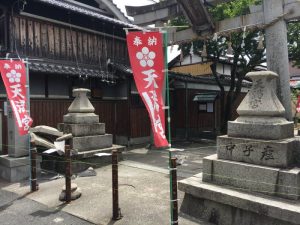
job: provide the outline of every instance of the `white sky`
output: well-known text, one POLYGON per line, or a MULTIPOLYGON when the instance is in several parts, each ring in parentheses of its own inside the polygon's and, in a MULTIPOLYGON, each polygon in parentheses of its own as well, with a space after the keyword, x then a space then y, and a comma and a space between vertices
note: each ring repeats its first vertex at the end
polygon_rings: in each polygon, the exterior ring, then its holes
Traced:
MULTIPOLYGON (((153 4, 154 2, 150 0, 113 0, 114 3, 120 8, 122 12, 126 14, 125 5, 132 6, 137 6, 153 4)), ((159 0, 154 0, 157 1, 159 0)))
MULTIPOLYGON (((153 4, 154 2, 155 1, 156 1, 157 2, 158 0, 151 1, 153 0, 113 0, 114 3, 120 8, 122 12, 126 15, 125 5, 132 6, 137 6, 153 4)), ((178 45, 174 45, 172 49, 169 45, 168 50, 168 59, 169 63, 171 61, 181 53, 181 51, 178 51, 178 45)))

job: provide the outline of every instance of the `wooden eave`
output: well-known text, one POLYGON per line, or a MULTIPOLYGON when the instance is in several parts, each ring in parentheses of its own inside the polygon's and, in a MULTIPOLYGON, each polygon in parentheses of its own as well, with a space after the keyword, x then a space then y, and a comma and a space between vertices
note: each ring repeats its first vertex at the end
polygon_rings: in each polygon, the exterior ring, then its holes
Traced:
POLYGON ((201 0, 177 0, 177 1, 180 5, 182 7, 187 19, 188 19, 196 32, 200 32, 210 30, 214 30, 215 27, 209 14, 205 6, 201 0))
POLYGON ((54 6, 60 8, 70 11, 80 14, 99 19, 103 21, 109 22, 113 24, 119 25, 125 27, 131 28, 140 29, 138 26, 116 19, 112 18, 104 14, 102 10, 87 6, 85 4, 81 4, 74 1, 64 0, 33 0, 33 1, 42 3, 54 6))

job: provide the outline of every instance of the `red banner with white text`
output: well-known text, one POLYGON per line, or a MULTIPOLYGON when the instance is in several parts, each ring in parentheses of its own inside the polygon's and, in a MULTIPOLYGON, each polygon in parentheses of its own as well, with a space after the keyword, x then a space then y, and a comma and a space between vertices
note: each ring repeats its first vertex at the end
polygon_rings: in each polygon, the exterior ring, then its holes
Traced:
POLYGON ((127 43, 130 60, 135 82, 139 93, 148 111, 150 118, 153 132, 155 147, 165 147, 169 145, 165 134, 165 115, 162 94, 164 82, 164 64, 163 43, 162 34, 158 32, 131 32, 127 34, 127 43))
POLYGON ((299 113, 300 111, 300 94, 298 97, 296 108, 297 113, 299 113))
POLYGON ((6 60, 0 60, 0 74, 1 72, 3 82, 4 82, 8 98, 12 107, 16 121, 17 127, 18 125, 20 135, 24 135, 28 134, 31 125, 33 121, 28 114, 26 110, 26 105, 27 101, 26 96, 26 69, 25 65, 22 61, 6 60))

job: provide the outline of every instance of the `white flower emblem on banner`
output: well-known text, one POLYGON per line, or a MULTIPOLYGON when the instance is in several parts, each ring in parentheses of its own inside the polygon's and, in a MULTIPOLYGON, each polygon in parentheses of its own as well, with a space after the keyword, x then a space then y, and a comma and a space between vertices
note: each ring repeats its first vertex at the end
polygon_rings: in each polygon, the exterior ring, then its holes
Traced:
POLYGON ((140 65, 143 67, 150 66, 148 67, 153 67, 154 65, 154 61, 153 61, 156 56, 155 52, 151 51, 148 51, 150 50, 146 47, 143 47, 141 52, 137 52, 136 57, 136 58, 140 60, 140 65))
POLYGON ((19 83, 20 81, 21 73, 16 72, 16 70, 11 70, 10 72, 6 74, 7 78, 8 78, 10 83, 15 83, 13 82, 19 83))

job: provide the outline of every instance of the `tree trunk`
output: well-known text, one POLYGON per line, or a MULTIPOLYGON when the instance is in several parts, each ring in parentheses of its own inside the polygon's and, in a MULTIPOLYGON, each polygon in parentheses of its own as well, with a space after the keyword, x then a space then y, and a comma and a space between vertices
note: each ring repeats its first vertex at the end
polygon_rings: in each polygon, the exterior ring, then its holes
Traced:
POLYGON ((213 62, 210 67, 211 67, 211 69, 212 73, 216 80, 218 87, 219 85, 220 91, 220 96, 219 94, 220 102, 220 130, 221 134, 227 133, 226 132, 226 127, 224 131, 224 125, 225 117, 224 119, 225 111, 225 92, 224 87, 220 81, 216 71, 218 61, 213 61, 213 62))

